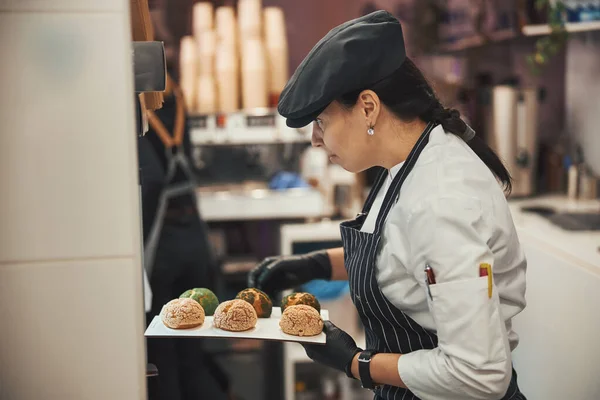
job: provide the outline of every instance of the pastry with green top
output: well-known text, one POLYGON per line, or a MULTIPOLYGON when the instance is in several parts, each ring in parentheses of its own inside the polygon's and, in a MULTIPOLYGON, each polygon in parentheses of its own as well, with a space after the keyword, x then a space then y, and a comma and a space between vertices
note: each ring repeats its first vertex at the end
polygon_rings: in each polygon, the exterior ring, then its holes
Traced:
POLYGON ((307 305, 315 308, 319 313, 321 308, 319 302, 314 295, 304 292, 296 292, 288 295, 283 298, 281 305, 281 311, 284 312, 287 307, 295 305, 307 305))
POLYGON ((190 298, 196 301, 201 305, 205 312, 206 316, 212 316, 219 304, 219 301, 216 295, 210 290, 206 288, 196 288, 185 291, 179 298, 190 298))
POLYGON ((259 318, 269 318, 272 312, 273 304, 271 300, 267 294, 260 290, 255 288, 248 288, 241 291, 237 294, 236 299, 244 300, 253 306, 259 318))

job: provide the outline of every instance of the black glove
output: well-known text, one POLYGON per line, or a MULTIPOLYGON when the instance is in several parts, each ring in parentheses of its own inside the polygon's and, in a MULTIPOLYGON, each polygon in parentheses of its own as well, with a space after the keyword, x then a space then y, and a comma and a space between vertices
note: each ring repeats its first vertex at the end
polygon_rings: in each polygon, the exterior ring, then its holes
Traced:
POLYGON ((271 257, 267 258, 263 261, 249 273, 248 280, 248 287, 254 287, 262 290, 269 294, 301 285, 314 279, 320 279, 331 280, 332 269, 330 260, 326 250, 301 255, 282 257, 271 257))
POLYGON ((356 344, 352 337, 329 321, 325 321, 323 330, 326 335, 326 341, 325 345, 319 344, 303 344, 307 355, 314 361, 346 373, 348 375, 351 367, 351 363, 356 354, 362 351, 356 344))

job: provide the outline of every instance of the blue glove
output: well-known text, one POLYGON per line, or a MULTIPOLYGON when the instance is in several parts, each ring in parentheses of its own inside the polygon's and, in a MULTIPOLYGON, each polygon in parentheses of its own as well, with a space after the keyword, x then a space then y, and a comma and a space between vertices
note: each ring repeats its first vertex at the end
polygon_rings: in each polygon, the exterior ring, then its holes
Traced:
POLYGON ((272 190, 284 190, 294 188, 305 188, 310 186, 297 174, 291 172, 281 171, 274 176, 271 180, 268 187, 272 190))

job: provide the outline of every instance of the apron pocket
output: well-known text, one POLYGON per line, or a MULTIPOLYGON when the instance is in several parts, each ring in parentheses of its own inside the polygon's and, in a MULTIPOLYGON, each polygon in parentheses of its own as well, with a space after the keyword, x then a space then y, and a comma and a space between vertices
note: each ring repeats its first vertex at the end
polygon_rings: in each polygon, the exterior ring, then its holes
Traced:
POLYGON ((430 286, 432 298, 429 304, 436 323, 438 338, 438 347, 447 355, 458 358, 475 367, 502 362, 508 358, 508 341, 505 326, 499 312, 499 300, 496 287, 493 285, 492 298, 488 294, 488 277, 480 277, 472 279, 435 284, 430 286))

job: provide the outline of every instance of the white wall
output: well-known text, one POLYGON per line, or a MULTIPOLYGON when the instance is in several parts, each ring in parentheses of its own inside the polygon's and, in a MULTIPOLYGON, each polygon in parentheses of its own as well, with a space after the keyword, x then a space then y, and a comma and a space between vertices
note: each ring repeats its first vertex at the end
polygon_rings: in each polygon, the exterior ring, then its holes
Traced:
POLYGON ((145 359, 138 187, 130 43, 129 4, 126 0, 45 0, 0 0, 0 241, 0 400, 58 399, 117 400, 145 399, 145 359))
POLYGON ((600 31, 574 35, 569 41, 567 52, 566 92, 566 102, 567 125, 569 134, 579 142, 584 150, 585 161, 592 167, 596 175, 600 175, 600 31))

